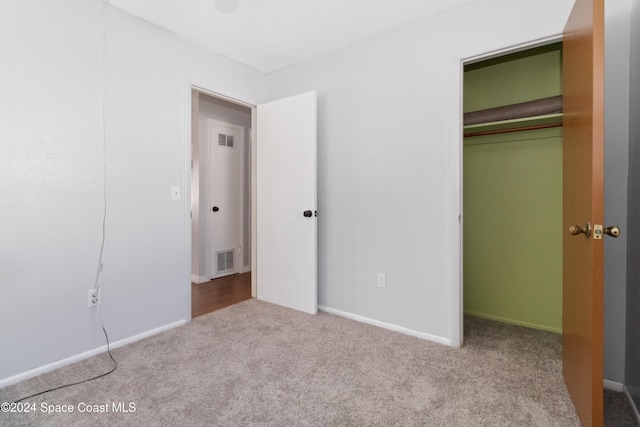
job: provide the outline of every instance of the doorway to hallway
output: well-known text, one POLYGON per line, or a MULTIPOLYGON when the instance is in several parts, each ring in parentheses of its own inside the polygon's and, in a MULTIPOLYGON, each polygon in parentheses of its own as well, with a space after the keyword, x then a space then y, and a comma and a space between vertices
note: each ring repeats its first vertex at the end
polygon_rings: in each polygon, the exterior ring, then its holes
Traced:
POLYGON ((198 284, 192 282, 192 317, 196 317, 245 301, 251 298, 251 272, 246 273, 231 275, 198 284))

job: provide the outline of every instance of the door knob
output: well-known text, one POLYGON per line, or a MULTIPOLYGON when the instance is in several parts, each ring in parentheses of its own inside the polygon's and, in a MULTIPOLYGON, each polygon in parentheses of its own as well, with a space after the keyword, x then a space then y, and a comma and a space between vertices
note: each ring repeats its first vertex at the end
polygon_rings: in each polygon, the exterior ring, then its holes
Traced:
POLYGON ((313 214, 311 210, 307 210, 303 212, 304 217, 312 217, 313 214))
POLYGON ((218 212, 219 210, 220 209, 216 206, 215 205, 212 209, 213 212, 218 212))
POLYGON ((572 225, 569 227, 569 231, 571 235, 577 235, 582 233, 585 234, 585 237, 590 237, 591 233, 591 226, 589 222, 588 222, 583 226, 576 225, 572 225))
POLYGON ((610 226, 605 229, 605 233, 613 237, 619 237, 621 233, 620 228, 617 226, 610 226))

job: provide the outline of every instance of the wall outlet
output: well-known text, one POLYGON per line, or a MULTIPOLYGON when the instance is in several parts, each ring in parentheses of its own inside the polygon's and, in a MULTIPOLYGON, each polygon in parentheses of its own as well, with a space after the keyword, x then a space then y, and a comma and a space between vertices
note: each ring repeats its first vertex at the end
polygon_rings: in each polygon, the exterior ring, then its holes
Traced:
POLYGON ((97 289, 92 289, 88 290, 88 307, 94 307, 99 305, 100 303, 100 288, 95 288, 97 289))
POLYGON ((386 277, 385 273, 378 273, 377 276, 377 286, 380 288, 386 288, 386 277))

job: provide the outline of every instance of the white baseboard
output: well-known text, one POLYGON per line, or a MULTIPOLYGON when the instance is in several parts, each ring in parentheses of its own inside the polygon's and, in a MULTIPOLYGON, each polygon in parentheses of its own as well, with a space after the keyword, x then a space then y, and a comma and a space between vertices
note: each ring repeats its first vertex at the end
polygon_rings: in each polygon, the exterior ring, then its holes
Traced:
MULTIPOLYGON (((107 351, 106 344, 98 348, 74 355, 70 357, 6 378, 0 380, 0 388, 2 388, 51 371, 80 361, 107 351)), ((185 324, 186 320, 181 320, 150 330, 146 331, 140 334, 111 343, 109 348, 114 349, 165 331, 185 324)))
POLYGON ((624 393, 634 413, 635 418, 638 425, 640 425, 640 413, 638 409, 635 404, 635 403, 628 390, 626 386, 624 388, 624 393))
POLYGON ((206 281, 212 280, 206 276, 201 276, 191 275, 191 279, 192 283, 194 283, 198 284, 208 282, 206 281))
POLYGON ((640 413, 634 402, 634 401, 625 385, 621 383, 605 379, 604 382, 604 388, 610 390, 617 392, 623 392, 628 401, 633 412, 637 423, 640 425, 640 413))
POLYGON ((318 309, 327 313, 336 315, 342 317, 380 327, 397 332, 442 344, 451 345, 451 339, 433 335, 407 328, 358 315, 331 308, 324 306, 318 306, 318 309))
POLYGON ((243 273, 250 272, 251 270, 251 265, 246 265, 241 267, 241 271, 239 272, 243 273))
POLYGON ((604 379, 603 384, 604 388, 610 390, 617 392, 623 392, 624 390, 624 384, 615 381, 604 379))

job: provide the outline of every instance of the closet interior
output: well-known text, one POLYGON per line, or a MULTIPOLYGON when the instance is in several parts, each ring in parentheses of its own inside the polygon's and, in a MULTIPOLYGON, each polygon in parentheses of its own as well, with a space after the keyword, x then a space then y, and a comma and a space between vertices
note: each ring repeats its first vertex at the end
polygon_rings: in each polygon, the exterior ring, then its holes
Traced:
POLYGON ((463 289, 465 314, 561 333, 562 322, 562 43, 556 43, 464 66, 463 224, 463 289))

